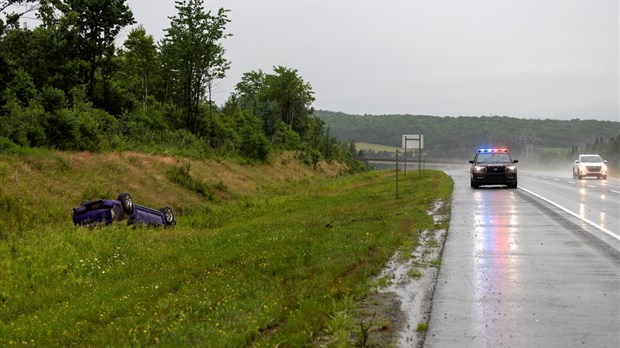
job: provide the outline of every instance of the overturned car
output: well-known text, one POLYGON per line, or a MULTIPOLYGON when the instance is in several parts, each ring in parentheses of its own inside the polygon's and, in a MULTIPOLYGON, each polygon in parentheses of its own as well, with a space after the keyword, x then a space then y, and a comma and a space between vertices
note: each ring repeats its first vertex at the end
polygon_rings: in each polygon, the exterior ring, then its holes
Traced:
POLYGON ((172 211, 169 207, 164 207, 158 210, 139 205, 134 203, 129 193, 123 192, 118 195, 117 199, 104 199, 82 202, 80 206, 73 208, 73 221, 75 225, 92 226, 102 224, 110 224, 115 221, 122 221, 126 220, 128 224, 145 224, 151 226, 160 226, 167 227, 176 225, 176 220, 172 211))

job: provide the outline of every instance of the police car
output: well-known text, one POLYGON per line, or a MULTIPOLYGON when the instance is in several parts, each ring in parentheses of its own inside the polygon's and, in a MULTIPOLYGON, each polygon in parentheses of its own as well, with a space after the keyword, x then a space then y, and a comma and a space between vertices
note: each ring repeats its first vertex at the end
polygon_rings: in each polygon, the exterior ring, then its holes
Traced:
POLYGON ((506 148, 488 148, 486 149, 479 149, 476 154, 474 159, 469 161, 471 165, 470 170, 470 184, 472 188, 478 188, 483 185, 504 185, 510 188, 517 188, 517 169, 516 164, 519 160, 513 160, 506 148))

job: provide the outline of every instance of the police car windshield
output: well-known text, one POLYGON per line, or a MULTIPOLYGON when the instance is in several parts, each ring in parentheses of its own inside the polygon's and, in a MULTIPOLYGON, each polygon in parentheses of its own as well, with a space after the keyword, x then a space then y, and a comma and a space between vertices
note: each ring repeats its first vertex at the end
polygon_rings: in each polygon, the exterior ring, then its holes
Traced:
POLYGON ((478 155, 477 162, 480 163, 495 163, 499 162, 502 163, 507 162, 507 163, 511 162, 510 157, 508 154, 504 153, 481 153, 479 154, 478 155))

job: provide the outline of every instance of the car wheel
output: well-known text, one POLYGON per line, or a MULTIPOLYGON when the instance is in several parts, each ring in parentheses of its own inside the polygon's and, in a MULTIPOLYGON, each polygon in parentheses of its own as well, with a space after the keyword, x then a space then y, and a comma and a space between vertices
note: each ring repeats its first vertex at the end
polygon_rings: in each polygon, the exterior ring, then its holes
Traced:
POLYGON ((604 174, 602 177, 602 180, 606 180, 607 178, 606 174, 605 176, 604 174))
POLYGON ((131 197, 129 193, 125 192, 118 194, 118 199, 121 203, 123 210, 123 212, 127 215, 132 215, 134 211, 134 205, 131 197))
POLYGON ((473 183, 473 187, 474 189, 478 189, 480 186, 478 183, 474 182, 473 183))
POLYGON ((160 210, 163 214, 164 215, 165 223, 172 226, 176 224, 176 220, 172 211, 171 208, 167 207, 163 207, 165 208, 161 208, 160 210))
POLYGON ((509 184, 508 187, 514 189, 516 189, 518 187, 518 183, 516 181, 515 183, 509 184))

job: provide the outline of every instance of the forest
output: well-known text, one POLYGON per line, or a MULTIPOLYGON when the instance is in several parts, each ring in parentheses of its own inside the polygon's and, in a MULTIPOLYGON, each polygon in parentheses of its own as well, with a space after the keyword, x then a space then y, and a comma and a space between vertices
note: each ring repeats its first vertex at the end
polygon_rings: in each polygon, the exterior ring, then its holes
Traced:
POLYGON ((140 25, 132 29, 121 47, 117 47, 116 38, 123 28, 136 24, 133 13, 124 0, 0 0, 0 152, 32 147, 71 151, 137 150, 178 154, 194 157, 217 155, 252 161, 266 161, 273 151, 294 150, 304 162, 315 165, 321 160, 337 160, 347 162, 353 168, 359 165, 349 144, 341 143, 331 136, 323 121, 313 115, 314 93, 310 84, 303 79, 294 68, 274 66, 272 72, 252 71, 245 73, 223 106, 212 103, 211 90, 214 82, 225 77, 231 63, 226 57, 225 41, 231 34, 227 32, 228 10, 207 11, 200 0, 176 1, 177 14, 172 16, 164 38, 158 42, 140 25), (31 28, 22 23, 25 16, 37 18, 37 25, 31 28))
POLYGON ((401 147, 403 134, 424 134, 424 152, 429 159, 461 160, 470 158, 477 148, 497 146, 508 147, 515 158, 537 163, 563 162, 576 159, 578 153, 597 153, 607 160, 611 166, 618 168, 620 163, 620 122, 575 119, 571 120, 529 119, 522 119, 503 116, 478 116, 444 117, 420 115, 351 115, 338 112, 318 110, 314 113, 324 121, 333 135, 339 139, 354 142, 364 142, 401 147))
POLYGON ((275 65, 272 72, 250 71, 245 73, 224 105, 215 105, 211 98, 212 87, 217 80, 225 77, 231 63, 226 57, 225 41, 233 34, 227 32, 229 10, 206 11, 201 0, 176 1, 176 15, 172 16, 164 37, 158 42, 141 26, 133 27, 122 45, 117 44, 118 33, 137 23, 125 0, 0 0, 0 151, 8 152, 30 147, 72 151, 138 150, 202 158, 214 155, 232 157, 245 161, 267 161, 273 151, 292 150, 304 161, 315 166, 320 161, 343 160, 353 169, 361 167, 354 142, 363 142, 400 146, 402 134, 424 134, 424 154, 431 159, 467 159, 476 148, 483 146, 506 146, 522 159, 541 162, 564 161, 581 152, 598 152, 615 167, 619 166, 620 122, 572 119, 568 121, 552 120, 520 119, 503 116, 478 116, 445 117, 418 115, 350 115, 339 112, 313 110, 314 92, 311 85, 293 68, 275 65), (36 17, 38 25, 32 27, 22 24, 25 16, 36 17))

